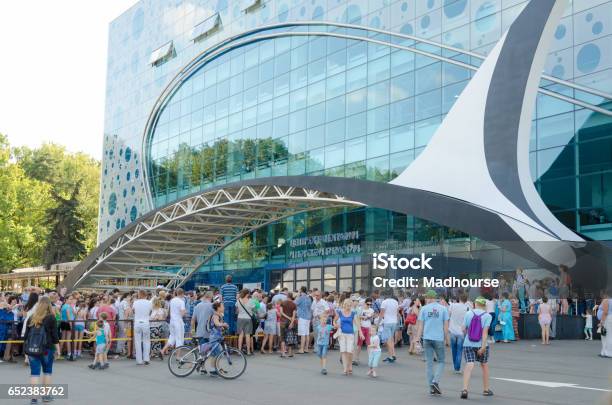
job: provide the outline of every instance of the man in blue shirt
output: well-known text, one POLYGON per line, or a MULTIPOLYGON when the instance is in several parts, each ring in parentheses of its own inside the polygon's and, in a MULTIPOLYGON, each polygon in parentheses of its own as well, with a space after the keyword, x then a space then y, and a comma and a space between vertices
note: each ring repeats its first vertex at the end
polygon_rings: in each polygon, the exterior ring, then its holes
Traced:
POLYGON ((227 274, 226 279, 226 283, 221 286, 220 291, 221 296, 224 306, 224 320, 228 325, 228 330, 230 334, 235 334, 236 330, 236 305, 237 299, 238 289, 236 285, 232 284, 232 276, 227 274))
POLYGON ((441 390, 439 386, 439 381, 444 369, 445 357, 445 343, 449 346, 449 337, 448 332, 449 320, 449 316, 447 308, 437 302, 437 293, 433 290, 429 290, 425 295, 426 305, 421 308, 418 319, 417 342, 423 337, 423 347, 426 361, 427 379, 430 389, 430 394, 435 395, 441 395, 441 390), (433 370, 434 352, 437 359, 436 371, 433 370))
POLYGON ((298 335, 300 338, 300 348, 298 352, 299 354, 308 353, 308 343, 310 331, 310 323, 312 316, 311 307, 312 303, 312 299, 307 293, 307 288, 303 285, 300 290, 299 296, 296 300, 295 303, 297 307, 298 327, 298 335))
POLYGON ((476 361, 480 363, 482 368, 483 384, 483 396, 493 396, 493 392, 489 389, 489 375, 488 360, 489 352, 488 339, 489 329, 492 320, 492 316, 486 312, 486 300, 483 296, 475 298, 475 309, 466 313, 464 319, 464 324, 465 336, 463 345, 464 349, 464 355, 466 362, 463 379, 463 390, 460 397, 467 400, 468 394, 468 388, 470 377, 476 361), (474 316, 480 316, 480 325, 482 332, 479 340, 472 340, 469 331, 474 316))

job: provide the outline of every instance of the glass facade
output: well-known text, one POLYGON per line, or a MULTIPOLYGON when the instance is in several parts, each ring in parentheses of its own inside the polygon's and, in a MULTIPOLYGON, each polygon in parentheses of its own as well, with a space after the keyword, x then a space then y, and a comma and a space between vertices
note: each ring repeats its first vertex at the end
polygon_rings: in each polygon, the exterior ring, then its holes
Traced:
MULTIPOLYGON (((145 213, 198 190, 249 178, 285 175, 322 175, 388 181, 398 175, 423 149, 471 77, 472 71, 441 59, 446 58, 477 66, 482 59, 436 45, 446 45, 484 55, 491 49, 527 2, 515 0, 450 0, 293 2, 265 1, 243 12, 239 2, 215 1, 141 1, 111 24, 99 242, 145 213), (196 57, 219 42, 237 36, 218 57, 200 56, 174 92, 162 99, 158 115, 145 133, 145 126, 159 96, 176 75, 196 57), (300 26, 290 24, 311 20, 348 24, 404 34, 433 42, 426 43, 373 31, 329 25, 300 26), (152 51, 173 40, 175 51, 169 59, 153 67, 148 62, 152 51), (218 12, 220 23, 214 31, 193 41, 192 29, 218 12), (265 25, 286 23, 282 28, 266 29, 265 25), (418 54, 398 47, 413 47, 426 54, 418 54), (256 41, 248 40, 265 34, 269 37, 256 41), (248 35, 242 34, 255 28, 261 29, 248 35)), ((530 151, 531 172, 538 191, 553 213, 567 226, 594 239, 612 240, 612 118, 540 93, 534 113, 530 151)), ((468 236, 415 218, 370 208, 354 210, 312 212, 259 230, 236 245, 249 254, 225 252, 208 265, 206 271, 261 268, 299 262, 287 241, 303 235, 320 235, 359 230, 361 242, 373 240, 427 240, 468 236)), ((555 33, 545 73, 605 93, 612 93, 612 1, 582 0, 571 3, 555 33)), ((541 86, 558 93, 608 109, 612 108, 612 100, 542 79, 541 86)), ((307 266, 308 277, 293 280, 297 283, 309 280, 314 268, 325 268, 325 260, 336 260, 334 282, 347 283, 341 275, 342 261, 354 262, 359 258, 349 254, 325 254, 307 266)), ((326 283, 325 272, 316 279, 326 283)))

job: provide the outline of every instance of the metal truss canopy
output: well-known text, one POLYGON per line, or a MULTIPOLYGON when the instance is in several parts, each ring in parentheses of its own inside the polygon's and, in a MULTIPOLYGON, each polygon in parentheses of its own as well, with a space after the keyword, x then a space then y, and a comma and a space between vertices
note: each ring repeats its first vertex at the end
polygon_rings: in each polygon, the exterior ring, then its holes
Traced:
POLYGON ((299 213, 318 209, 357 206, 364 205, 332 193, 306 189, 301 187, 266 185, 231 185, 224 188, 218 188, 191 195, 145 216, 109 238, 107 242, 102 244, 70 273, 65 284, 70 288, 103 286, 104 281, 117 278, 126 280, 147 279, 170 280, 171 287, 180 286, 201 266, 234 241, 262 226, 299 213))

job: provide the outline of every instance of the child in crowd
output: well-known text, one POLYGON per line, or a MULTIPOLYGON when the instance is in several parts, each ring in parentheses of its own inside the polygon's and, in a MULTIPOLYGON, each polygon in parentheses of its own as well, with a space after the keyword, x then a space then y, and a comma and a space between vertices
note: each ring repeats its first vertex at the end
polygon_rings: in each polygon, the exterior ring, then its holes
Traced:
POLYGON ((94 332, 85 331, 86 334, 95 336, 95 341, 96 345, 95 350, 95 355, 94 362, 88 366, 91 369, 103 369, 108 368, 107 355, 106 357, 108 343, 110 342, 110 332, 105 329, 105 321, 101 319, 96 322, 96 327, 94 332))
POLYGON ((315 337, 315 350, 319 359, 320 357, 321 374, 327 375, 326 364, 327 358, 328 344, 330 333, 333 327, 327 322, 328 318, 326 313, 322 313, 319 318, 319 327, 315 329, 317 333, 315 337))
POLYGON ((370 330, 370 343, 368 346, 368 363, 369 369, 367 375, 376 378, 377 376, 376 370, 378 366, 381 355, 380 338, 377 333, 377 327, 373 323, 370 330))
POLYGON ((265 352, 265 348, 267 342, 268 344, 268 354, 272 354, 273 348, 274 338, 277 334, 277 312, 274 305, 270 301, 266 306, 266 316, 264 324, 264 337, 261 346, 260 350, 263 355, 265 352))
POLYGON ((591 309, 587 309, 585 314, 581 315, 585 318, 585 326, 584 328, 585 340, 593 340, 593 332, 592 334, 593 322, 592 311, 591 309))

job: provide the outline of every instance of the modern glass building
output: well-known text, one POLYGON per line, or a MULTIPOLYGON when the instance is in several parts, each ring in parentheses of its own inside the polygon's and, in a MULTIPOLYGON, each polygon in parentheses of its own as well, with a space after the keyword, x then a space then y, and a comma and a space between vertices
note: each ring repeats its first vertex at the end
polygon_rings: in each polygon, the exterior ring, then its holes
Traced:
MULTIPOLYGON (((141 216, 192 193, 241 180, 273 176, 318 175, 388 181, 396 177, 424 148, 482 61, 528 2, 524 0, 406 0, 394 1, 202 0, 142 0, 110 24, 103 167, 98 238, 100 243, 141 216)), ((597 240, 612 240, 612 117, 589 107, 612 110, 612 0, 575 0, 569 5, 555 33, 533 117, 530 156, 532 180, 545 203, 561 222, 581 235, 597 240)), ((204 266, 190 279, 189 286, 221 283, 225 272, 232 271, 240 282, 263 282, 267 287, 281 283, 292 288, 308 285, 328 289, 361 288, 368 276, 361 256, 367 243, 388 240, 421 246, 451 246, 466 257, 480 242, 469 235, 421 219, 373 208, 310 211, 262 228, 232 244, 204 266)), ((497 258, 490 271, 509 270, 503 258, 497 258)), ((468 273, 478 263, 455 263, 468 273)))

